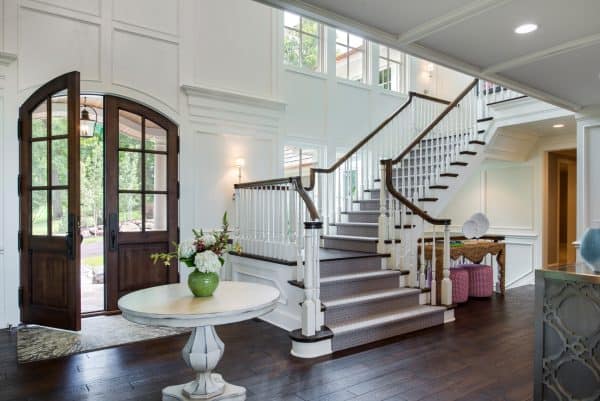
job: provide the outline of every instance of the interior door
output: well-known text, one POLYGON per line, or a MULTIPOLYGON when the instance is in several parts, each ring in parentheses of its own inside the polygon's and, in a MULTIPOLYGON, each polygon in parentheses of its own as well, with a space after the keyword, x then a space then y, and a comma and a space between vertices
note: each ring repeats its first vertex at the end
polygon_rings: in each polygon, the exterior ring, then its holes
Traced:
POLYGON ((20 291, 21 319, 23 323, 37 324, 71 330, 80 330, 80 268, 79 251, 80 245, 79 224, 80 196, 79 187, 79 85, 80 81, 79 72, 71 72, 54 79, 37 90, 21 107, 19 112, 20 158, 19 192, 20 196, 20 291))
POLYGON ((178 194, 177 151, 178 135, 177 126, 161 114, 129 100, 111 96, 105 96, 106 191, 105 206, 108 229, 105 233, 107 272, 106 278, 108 310, 117 310, 117 299, 130 291, 178 281, 177 263, 168 268, 161 264, 154 264, 150 258, 151 253, 175 251, 174 242, 178 242, 178 194))

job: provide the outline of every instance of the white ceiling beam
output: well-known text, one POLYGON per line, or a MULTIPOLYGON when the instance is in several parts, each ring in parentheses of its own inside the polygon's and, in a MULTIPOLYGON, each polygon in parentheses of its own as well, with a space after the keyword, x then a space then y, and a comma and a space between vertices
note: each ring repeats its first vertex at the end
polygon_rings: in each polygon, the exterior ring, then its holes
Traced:
POLYGON ((542 50, 506 61, 484 69, 483 74, 492 74, 535 62, 546 58, 573 51, 579 49, 595 45, 600 43, 600 34, 596 34, 580 38, 542 50))
POLYGON ((581 110, 581 105, 568 101, 538 89, 532 88, 494 73, 484 71, 479 67, 463 61, 446 54, 425 47, 417 43, 402 44, 398 40, 398 36, 355 20, 305 2, 301 0, 253 0, 260 3, 306 16, 322 23, 345 30, 370 40, 405 52, 409 54, 472 76, 482 78, 562 108, 573 111, 581 110))
POLYGON ((404 45, 412 43, 427 37, 441 30, 443 30, 495 8, 508 3, 513 0, 477 0, 456 9, 446 14, 433 19, 403 33, 398 36, 398 42, 404 45))

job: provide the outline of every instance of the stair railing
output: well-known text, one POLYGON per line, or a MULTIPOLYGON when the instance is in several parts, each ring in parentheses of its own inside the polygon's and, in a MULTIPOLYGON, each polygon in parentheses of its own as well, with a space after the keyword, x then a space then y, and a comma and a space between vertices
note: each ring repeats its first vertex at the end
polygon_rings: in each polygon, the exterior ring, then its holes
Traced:
POLYGON ((470 149, 470 142, 477 140, 478 98, 477 88, 478 80, 475 79, 418 135, 404 148, 396 158, 381 161, 381 170, 386 179, 380 190, 379 233, 379 244, 391 243, 392 266, 409 270, 408 285, 423 288, 431 288, 431 303, 448 305, 452 304, 452 285, 449 274, 450 260, 450 236, 449 230, 450 220, 434 218, 425 211, 425 203, 433 200, 429 197, 431 186, 440 185, 441 174, 449 171, 450 167, 459 162, 461 152, 470 149), (435 257, 427 270, 423 251, 421 255, 420 264, 417 255, 418 243, 417 232, 424 236, 426 224, 431 225, 435 243, 436 227, 443 226, 443 268, 439 300, 435 257))
POLYGON ((489 106, 497 103, 524 98, 526 96, 518 92, 492 82, 483 80, 479 80, 477 87, 478 101, 478 117, 483 118, 490 117, 490 113, 489 106))
POLYGON ((365 199, 365 191, 376 189, 376 184, 380 179, 379 161, 395 156, 410 143, 418 133, 422 131, 450 102, 442 99, 416 93, 410 91, 408 100, 361 141, 328 168, 312 168, 310 174, 310 182, 306 189, 314 192, 317 208, 324 224, 324 230, 326 234, 330 234, 330 226, 342 222, 342 212, 353 210, 353 202, 365 199))
POLYGON ((303 284, 304 292, 304 300, 302 304, 302 335, 312 336, 322 328, 324 321, 324 316, 321 310, 320 291, 320 260, 319 255, 320 233, 322 226, 318 212, 312 199, 302 185, 301 176, 236 184, 235 191, 236 238, 241 246, 244 255, 274 261, 295 261, 297 269, 296 281, 303 284))

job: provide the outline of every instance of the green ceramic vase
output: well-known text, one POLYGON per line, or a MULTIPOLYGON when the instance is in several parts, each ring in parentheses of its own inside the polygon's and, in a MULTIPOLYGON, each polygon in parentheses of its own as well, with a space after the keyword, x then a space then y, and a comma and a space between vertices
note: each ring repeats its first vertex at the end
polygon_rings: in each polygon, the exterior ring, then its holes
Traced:
POLYGON ((205 273, 201 272, 197 269, 188 275, 188 285, 191 291, 195 297, 210 297, 215 291, 219 284, 219 275, 216 273, 205 273))

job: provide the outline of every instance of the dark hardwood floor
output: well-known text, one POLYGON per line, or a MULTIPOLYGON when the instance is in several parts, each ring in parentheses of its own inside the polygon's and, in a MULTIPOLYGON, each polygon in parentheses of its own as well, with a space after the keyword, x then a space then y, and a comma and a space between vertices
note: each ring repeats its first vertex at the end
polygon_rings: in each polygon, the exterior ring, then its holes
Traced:
MULTIPOLYGON (((245 386, 248 391, 248 401, 305 401, 309 400, 332 401, 352 400, 369 401, 389 400, 408 401, 424 400, 433 401, 482 401, 499 400, 524 401, 532 399, 533 363, 533 285, 508 291, 504 298, 497 296, 490 300, 476 300, 458 308, 456 322, 314 360, 301 360, 289 356, 290 343, 286 332, 262 322, 254 321, 219 327, 218 331, 226 346, 224 357, 217 370, 230 382, 245 386)), ((183 362, 180 352, 187 338, 182 336, 145 342, 53 360, 20 365, 16 364, 15 335, 4 329, 0 334, 0 400, 111 400, 160 400, 161 387, 191 380, 193 375, 183 362)))

